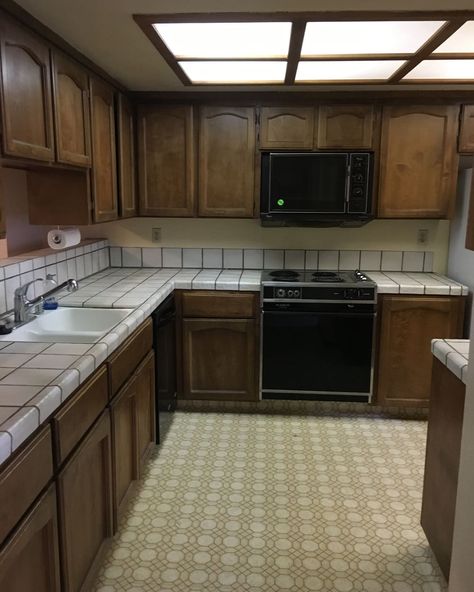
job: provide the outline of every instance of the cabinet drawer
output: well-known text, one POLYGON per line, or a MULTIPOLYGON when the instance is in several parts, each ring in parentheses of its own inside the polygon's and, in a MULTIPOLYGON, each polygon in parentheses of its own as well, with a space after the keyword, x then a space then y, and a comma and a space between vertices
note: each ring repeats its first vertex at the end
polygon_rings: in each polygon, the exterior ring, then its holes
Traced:
POLYGON ((195 291, 191 292, 183 292, 182 297, 182 317, 211 318, 252 318, 256 316, 256 295, 248 293, 204 291, 195 291))
POLYGON ((124 383, 132 374, 143 359, 153 346, 153 331, 151 318, 140 326, 110 358, 108 363, 110 380, 110 394, 112 398, 124 383))
POLYGON ((18 456, 1 471, 0 476, 0 544, 17 523, 52 477, 53 475, 52 444, 51 431, 48 425, 34 438, 18 456))
POLYGON ((59 413, 55 415, 52 421, 55 438, 55 459, 58 465, 62 463, 108 404, 108 396, 107 369, 104 365, 79 390, 59 413))

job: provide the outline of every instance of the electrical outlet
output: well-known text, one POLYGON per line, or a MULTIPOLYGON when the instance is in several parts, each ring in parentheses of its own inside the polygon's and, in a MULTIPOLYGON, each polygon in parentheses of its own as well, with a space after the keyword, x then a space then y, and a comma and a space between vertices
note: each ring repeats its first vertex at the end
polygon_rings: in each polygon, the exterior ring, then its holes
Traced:
POLYGON ((152 228, 152 242, 157 243, 161 242, 161 228, 152 228))
POLYGON ((425 244, 428 242, 429 238, 429 233, 428 229, 419 229, 418 232, 418 236, 417 240, 418 244, 425 244))

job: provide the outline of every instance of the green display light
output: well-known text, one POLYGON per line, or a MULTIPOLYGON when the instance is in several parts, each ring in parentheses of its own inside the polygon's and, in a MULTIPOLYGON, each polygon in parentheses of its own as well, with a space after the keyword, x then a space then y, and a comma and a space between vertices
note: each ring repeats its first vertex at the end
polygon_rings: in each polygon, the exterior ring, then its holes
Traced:
POLYGON ((285 202, 283 198, 282 200, 281 198, 277 200, 277 205, 279 206, 283 206, 285 202))

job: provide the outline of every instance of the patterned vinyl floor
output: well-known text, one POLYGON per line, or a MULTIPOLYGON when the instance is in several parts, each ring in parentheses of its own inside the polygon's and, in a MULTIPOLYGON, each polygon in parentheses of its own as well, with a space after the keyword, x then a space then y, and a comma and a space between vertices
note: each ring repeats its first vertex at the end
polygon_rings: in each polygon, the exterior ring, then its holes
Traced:
POLYGON ((92 589, 96 592, 278 592, 282 591, 365 592, 445 592, 445 584, 419 524, 426 430, 426 422, 353 415, 299 416, 176 412, 165 442, 153 456, 143 483, 137 489, 92 589))

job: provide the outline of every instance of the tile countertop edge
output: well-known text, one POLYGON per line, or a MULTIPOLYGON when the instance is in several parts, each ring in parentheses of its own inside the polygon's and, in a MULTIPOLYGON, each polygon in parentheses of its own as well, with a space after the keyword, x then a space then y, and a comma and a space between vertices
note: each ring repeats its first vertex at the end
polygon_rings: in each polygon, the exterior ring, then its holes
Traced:
MULTIPOLYGON (((219 276, 227 270, 195 269, 191 270, 156 268, 150 277, 161 272, 165 272, 162 285, 156 286, 156 290, 144 300, 137 304, 131 300, 128 306, 124 303, 120 306, 132 309, 131 313, 117 325, 99 341, 94 343, 67 368, 63 369, 51 382, 38 389, 38 393, 30 400, 23 404, 19 404, 15 413, 0 423, 0 465, 55 412, 58 407, 105 361, 175 288, 187 287, 193 289, 223 289, 218 282, 219 276), (183 273, 187 276, 185 285, 180 277, 183 273)), ((234 279, 229 277, 225 284, 225 289, 260 292, 260 278, 261 270, 242 270, 234 279)), ((372 272, 373 279, 377 284, 378 293, 409 293, 404 285, 395 281, 382 272, 372 272)), ((99 281, 119 269, 138 274, 149 268, 108 268, 87 278, 86 287, 95 281, 94 276, 99 281)), ((460 287, 458 283, 436 274, 427 273, 417 276, 418 282, 426 280, 426 288, 433 282, 460 287)), ((405 274, 407 278, 407 287, 414 283, 407 273, 400 272, 396 278, 402 283, 405 274)), ((71 306, 87 306, 88 296, 81 304, 79 300, 71 306)), ((454 295, 466 293, 467 289, 463 285, 454 295)), ((137 286, 143 282, 143 278, 136 277, 135 282, 137 286)), ((450 366, 454 367, 454 362, 457 358, 452 353, 450 366)), ((461 371, 460 377, 465 376, 465 372, 461 371)), ((9 406, 0 404, 1 409, 9 406)), ((124 272, 123 279, 128 276, 124 272)), ((108 291, 105 285, 103 291, 108 291)), ((420 293, 418 288, 414 293, 420 293)), ((5 348, 7 343, 3 342, 5 348)))
POLYGON ((454 374, 459 379, 466 385, 467 380, 467 374, 469 362, 469 354, 470 340, 464 339, 432 339, 431 350, 434 356, 454 374))

